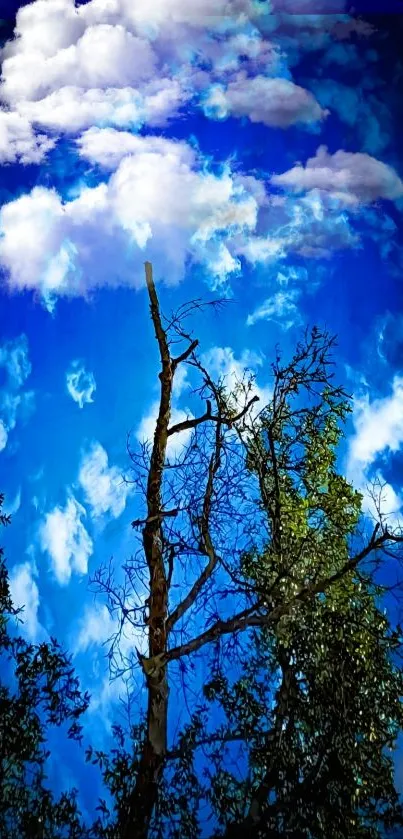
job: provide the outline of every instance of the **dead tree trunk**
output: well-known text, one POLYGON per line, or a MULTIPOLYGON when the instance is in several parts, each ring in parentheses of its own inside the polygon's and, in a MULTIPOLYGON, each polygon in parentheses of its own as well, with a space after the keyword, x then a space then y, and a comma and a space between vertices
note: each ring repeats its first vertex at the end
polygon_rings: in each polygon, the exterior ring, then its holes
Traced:
POLYGON ((149 572, 149 659, 141 659, 148 693, 147 723, 146 737, 135 785, 129 804, 126 821, 122 834, 122 839, 145 839, 157 799, 159 777, 165 761, 167 746, 167 727, 168 695, 167 664, 162 660, 167 651, 167 635, 166 626, 168 603, 168 588, 163 555, 162 512, 162 483, 168 437, 168 429, 171 411, 172 386, 174 369, 165 332, 162 326, 157 295, 153 280, 151 263, 145 262, 146 280, 150 303, 151 316, 160 353, 161 371, 159 375, 161 387, 159 410, 151 455, 147 487, 147 517, 143 530, 143 541, 144 553, 149 572))

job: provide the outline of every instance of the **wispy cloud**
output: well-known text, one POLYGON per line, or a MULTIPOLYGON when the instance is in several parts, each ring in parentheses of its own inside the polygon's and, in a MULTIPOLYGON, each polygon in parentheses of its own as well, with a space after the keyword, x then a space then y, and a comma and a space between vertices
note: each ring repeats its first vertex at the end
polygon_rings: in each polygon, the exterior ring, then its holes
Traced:
POLYGON ((279 291, 270 297, 266 299, 257 307, 253 313, 248 316, 246 322, 250 327, 260 320, 272 320, 278 322, 283 329, 288 329, 295 324, 301 322, 301 316, 296 302, 298 299, 300 292, 296 289, 287 291, 279 291))
POLYGON ((94 376, 92 372, 86 372, 84 365, 78 360, 74 360, 71 365, 71 369, 66 374, 66 384, 68 392, 74 401, 78 404, 80 408, 84 408, 84 404, 88 404, 93 402, 93 395, 96 389, 96 384, 94 376))
POLYGON ((10 591, 13 604, 16 608, 24 607, 22 613, 18 616, 22 621, 22 631, 27 636, 30 641, 37 641, 39 636, 43 635, 44 631, 38 619, 38 613, 40 600, 38 586, 34 578, 35 573, 30 561, 17 565, 12 568, 9 579, 10 583, 10 591))
POLYGON ((125 508, 128 497, 132 488, 130 484, 125 482, 119 469, 115 466, 109 466, 107 451, 96 441, 87 453, 83 456, 79 472, 78 479, 80 485, 84 491, 86 501, 90 508, 93 516, 100 517, 109 514, 114 518, 119 517, 125 508))
POLYGON ((16 427, 18 417, 24 421, 33 413, 35 396, 33 391, 23 391, 22 388, 31 372, 31 365, 28 352, 28 342, 26 337, 23 333, 21 336, 6 342, 0 348, 0 365, 6 372, 6 384, 0 391, 0 452, 4 449, 8 443, 9 433, 16 427))
POLYGON ((22 333, 19 337, 6 342, 0 348, 0 366, 6 369, 8 375, 9 385, 18 390, 24 383, 31 372, 31 365, 28 352, 28 341, 26 335, 22 333))

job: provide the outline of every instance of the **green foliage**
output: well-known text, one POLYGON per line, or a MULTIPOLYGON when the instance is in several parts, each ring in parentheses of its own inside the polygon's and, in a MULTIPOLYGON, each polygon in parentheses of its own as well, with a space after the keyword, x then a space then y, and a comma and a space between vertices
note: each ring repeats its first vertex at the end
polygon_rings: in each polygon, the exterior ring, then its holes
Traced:
POLYGON ((350 408, 346 395, 331 383, 329 352, 333 341, 316 330, 298 349, 289 367, 274 366, 273 399, 249 433, 247 467, 259 482, 259 506, 266 518, 268 538, 242 557, 244 578, 269 610, 288 604, 274 627, 257 631, 241 678, 232 685, 217 671, 204 691, 208 700, 219 704, 227 719, 227 731, 243 731, 249 748, 247 784, 219 766, 212 783, 210 799, 226 837, 234 839, 252 830, 261 837, 289 836, 310 839, 376 839, 385 828, 403 824, 403 811, 394 785, 392 752, 403 723, 403 676, 397 663, 401 647, 400 629, 393 631, 379 606, 382 591, 362 569, 346 571, 353 544, 365 538, 357 529, 361 522, 361 497, 336 469, 336 458, 341 429, 350 408))
MULTIPOLYGON (((79 740, 81 735, 80 717, 88 706, 89 698, 87 694, 82 695, 69 658, 54 639, 34 646, 9 630, 18 612, 13 606, 10 594, 7 569, 0 548, 0 715, 0 836, 5 838, 32 839, 79 839, 88 835, 81 821, 74 790, 56 799, 46 785, 45 765, 49 753, 46 749, 46 733, 49 725, 69 724, 68 737, 79 740)), ((1 513, 4 498, 0 494, 0 524, 9 524, 9 518, 1 513)))

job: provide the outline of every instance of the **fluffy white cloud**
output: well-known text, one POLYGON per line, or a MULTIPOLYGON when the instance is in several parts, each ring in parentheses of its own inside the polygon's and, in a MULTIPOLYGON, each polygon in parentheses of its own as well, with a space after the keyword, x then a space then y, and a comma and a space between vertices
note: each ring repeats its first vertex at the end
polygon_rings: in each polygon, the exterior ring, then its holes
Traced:
POLYGON ((39 598, 39 592, 37 584, 34 579, 33 569, 29 562, 25 562, 14 567, 11 571, 9 580, 10 584, 10 591, 13 604, 16 608, 24 607, 23 611, 19 616, 23 623, 23 630, 31 642, 35 641, 43 630, 38 620, 39 598))
POLYGON ((364 397, 356 399, 354 405, 354 416, 355 434, 350 443, 350 463, 356 464, 365 469, 375 460, 378 455, 385 451, 395 452, 399 450, 403 442, 403 378, 396 376, 392 384, 392 393, 388 396, 370 402, 368 394, 364 397))
MULTIPOLYGON (((210 15, 206 9, 188 8, 183 3, 153 4, 152 11, 139 3, 133 5, 125 0, 94 0, 76 10, 73 0, 38 0, 18 11, 14 40, 5 45, 3 55, 1 96, 15 111, 14 121, 20 119, 29 135, 28 154, 39 159, 46 151, 46 138, 33 136, 30 122, 47 128, 73 132, 96 123, 120 126, 163 125, 187 97, 192 68, 189 59, 189 36, 193 49, 197 50, 202 43, 211 44, 208 32, 216 27, 222 32, 226 25, 230 32, 239 25, 243 28, 248 24, 244 12, 253 8, 249 1, 231 5, 231 16, 228 2, 215 4, 210 15), (171 67, 179 65, 185 68, 185 73, 173 73, 171 67)), ((250 44, 239 43, 238 50, 247 50, 255 60, 257 52, 268 52, 250 44)), ((236 43, 232 37, 230 52, 236 52, 236 43)))
POLYGON ((205 99, 204 106, 206 114, 221 120, 231 115, 240 117, 246 116, 253 122, 260 122, 268 126, 285 128, 297 123, 313 123, 324 118, 328 112, 322 109, 312 94, 303 88, 284 78, 271 78, 260 75, 250 78, 241 73, 238 78, 226 87, 218 85, 212 87, 205 99))
POLYGON ((372 491, 369 487, 374 481, 378 489, 382 486, 380 498, 382 512, 390 518, 399 512, 403 504, 403 499, 397 494, 392 486, 383 479, 382 471, 373 468, 379 458, 398 451, 403 443, 403 378, 396 376, 392 384, 392 393, 388 396, 370 401, 368 394, 354 400, 354 412, 353 417, 355 432, 349 442, 347 465, 347 476, 364 495, 364 508, 371 513, 376 512, 372 491))
POLYGON ((94 443, 88 453, 83 457, 78 478, 80 484, 84 491, 86 499, 92 510, 93 516, 98 517, 110 513, 115 519, 124 511, 131 486, 125 482, 119 469, 115 466, 108 466, 108 454, 99 443, 94 443))
POLYGON ((0 213, 0 260, 9 273, 9 284, 15 288, 35 288, 44 293, 85 294, 88 289, 102 284, 139 286, 144 283, 143 272, 144 250, 154 264, 156 277, 161 271, 168 281, 177 282, 183 278, 187 257, 205 264, 213 276, 224 276, 238 264, 230 255, 232 238, 255 227, 258 209, 256 197, 248 192, 240 180, 227 169, 219 176, 199 168, 194 168, 186 160, 183 144, 173 143, 170 152, 168 144, 157 152, 154 138, 150 138, 150 152, 145 147, 123 158, 108 182, 93 188, 84 187, 75 199, 63 203, 56 191, 39 187, 2 206, 0 213), (218 233, 225 241, 217 241, 218 233))
POLYGON ((108 87, 122 87, 131 86, 144 79, 150 79, 155 71, 155 61, 152 49, 147 40, 137 37, 120 25, 99 24, 87 27, 77 42, 60 49, 52 55, 32 46, 18 51, 18 42, 14 55, 4 58, 3 69, 2 97, 11 103, 27 101, 38 102, 54 91, 59 90, 68 84, 86 90, 108 87))
POLYGON ((296 193, 307 192, 311 190, 319 190, 327 192, 340 201, 351 205, 355 203, 371 203, 381 198, 393 200, 403 196, 403 182, 392 167, 365 153, 353 153, 339 150, 333 155, 328 153, 326 146, 320 146, 317 151, 315 157, 308 159, 305 165, 299 164, 286 172, 272 176, 271 182, 275 185, 296 193))
POLYGON ((93 127, 82 133, 76 142, 78 147, 80 156, 107 169, 116 169, 125 156, 140 154, 154 154, 161 155, 174 159, 178 166, 182 165, 192 168, 196 163, 196 154, 193 148, 183 141, 176 141, 157 136, 139 136, 126 131, 119 131, 113 128, 103 128, 93 127))
POLYGON ((47 552, 51 559, 55 577, 60 585, 66 585, 69 581, 73 572, 83 575, 87 573, 88 561, 93 549, 93 543, 83 524, 82 519, 86 514, 84 507, 78 503, 74 497, 70 497, 64 508, 56 507, 46 515, 44 520, 39 529, 39 539, 42 550, 47 552))
POLYGON ((84 404, 93 402, 93 395, 96 389, 96 384, 94 376, 92 372, 87 372, 84 367, 78 360, 72 362, 71 368, 66 374, 66 384, 68 392, 74 401, 78 404, 80 408, 84 408, 84 404))
POLYGON ((288 291, 279 291, 259 305, 253 313, 248 316, 246 322, 248 326, 254 325, 258 320, 277 320, 282 328, 287 329, 296 323, 300 323, 301 319, 296 303, 299 293, 296 289, 288 291))
MULTIPOLYGON (((86 90, 74 85, 67 85, 53 92, 39 101, 19 103, 19 109, 24 118, 45 128, 72 133, 100 124, 121 127, 140 128, 145 122, 150 126, 163 126, 178 110, 185 100, 185 96, 175 79, 164 79, 153 81, 144 86, 141 91, 128 87, 93 88, 86 90)), ((41 159, 48 150, 44 141, 39 142, 40 135, 35 135, 38 146, 37 159, 41 159)), ((36 162, 33 151, 30 151, 32 162, 36 162)), ((49 149, 55 144, 49 140, 49 149)))
POLYGON ((24 164, 39 163, 42 159, 55 145, 55 140, 40 133, 35 133, 28 118, 14 111, 6 111, 0 108, 0 163, 3 164, 18 161, 24 164))

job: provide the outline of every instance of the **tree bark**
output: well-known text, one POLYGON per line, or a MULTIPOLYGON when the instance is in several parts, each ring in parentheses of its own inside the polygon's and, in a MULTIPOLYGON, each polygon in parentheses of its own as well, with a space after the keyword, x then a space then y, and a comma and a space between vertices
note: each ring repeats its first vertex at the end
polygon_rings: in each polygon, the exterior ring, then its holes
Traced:
POLYGON ((150 301, 150 311, 159 348, 162 369, 159 375, 161 386, 159 410, 151 455, 147 487, 147 517, 143 530, 143 547, 149 573, 149 659, 142 659, 148 696, 146 740, 142 752, 134 789, 128 803, 125 823, 121 834, 123 839, 146 839, 158 795, 159 779, 166 759, 167 743, 168 683, 166 662, 162 660, 167 651, 167 637, 166 624, 168 605, 168 587, 163 555, 162 508, 162 483, 168 436, 168 429, 171 412, 172 383, 174 370, 165 332, 162 326, 157 295, 153 280, 151 263, 145 262, 147 288, 150 301))

